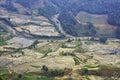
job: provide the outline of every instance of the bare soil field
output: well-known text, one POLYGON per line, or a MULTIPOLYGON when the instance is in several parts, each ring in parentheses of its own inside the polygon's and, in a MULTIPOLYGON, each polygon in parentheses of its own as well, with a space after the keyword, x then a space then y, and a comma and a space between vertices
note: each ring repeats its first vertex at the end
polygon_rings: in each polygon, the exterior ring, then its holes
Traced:
POLYGON ((110 25, 107 23, 107 20, 108 16, 106 15, 104 15, 92 14, 85 12, 79 12, 76 17, 76 18, 80 23, 85 24, 88 22, 93 23, 94 26, 98 29, 98 33, 102 35, 105 34, 103 35, 110 36, 114 36, 116 28, 116 26, 110 25))
MULTIPOLYGON (((22 31, 24 31, 29 34, 32 34, 42 36, 58 36, 59 34, 53 26, 52 27, 48 25, 49 26, 44 27, 35 25, 28 25, 26 26, 22 26, 21 29, 22 27, 22 31)), ((46 24, 47 24, 47 23, 46 22, 46 24)))

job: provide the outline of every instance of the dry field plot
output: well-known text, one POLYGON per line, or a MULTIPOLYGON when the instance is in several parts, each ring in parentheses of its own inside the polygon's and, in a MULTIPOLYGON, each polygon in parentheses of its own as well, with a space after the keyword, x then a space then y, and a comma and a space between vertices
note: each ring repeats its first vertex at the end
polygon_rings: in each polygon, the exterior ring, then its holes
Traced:
POLYGON ((7 41, 7 44, 15 47, 17 46, 18 47, 23 48, 31 46, 34 42, 36 40, 32 40, 25 38, 18 36, 20 37, 15 37, 7 41))
POLYGON ((9 14, 10 18, 11 21, 16 23, 17 24, 23 24, 31 22, 33 23, 37 23, 38 24, 43 23, 43 26, 45 21, 46 23, 44 24, 48 23, 46 24, 50 25, 49 20, 46 18, 42 16, 35 17, 23 15, 17 14, 9 14))
POLYGON ((23 26, 22 29, 26 30, 24 31, 34 35, 45 36, 58 36, 59 34, 54 27, 48 26, 44 27, 35 25, 26 25, 28 26, 23 26))
POLYGON ((76 17, 76 18, 80 23, 85 24, 88 22, 93 23, 94 26, 98 28, 98 33, 102 35, 102 34, 110 36, 114 36, 116 28, 116 27, 108 24, 107 21, 108 18, 107 15, 102 15, 92 14, 85 12, 79 12, 77 16, 76 17))
POLYGON ((78 13, 79 14, 75 17, 82 23, 91 22, 91 23, 98 24, 107 24, 106 18, 107 20, 107 15, 100 15, 92 14, 85 12, 82 12, 78 13))
POLYGON ((17 14, 11 15, 13 14, 8 14, 12 17, 10 17, 10 21, 16 23, 18 26, 15 27, 17 31, 22 32, 24 31, 25 32, 29 34, 31 34, 41 36, 59 36, 59 34, 53 25, 50 23, 48 19, 42 16, 34 17, 23 15, 18 14, 17 16, 17 14), (23 25, 24 24, 26 25, 23 25))

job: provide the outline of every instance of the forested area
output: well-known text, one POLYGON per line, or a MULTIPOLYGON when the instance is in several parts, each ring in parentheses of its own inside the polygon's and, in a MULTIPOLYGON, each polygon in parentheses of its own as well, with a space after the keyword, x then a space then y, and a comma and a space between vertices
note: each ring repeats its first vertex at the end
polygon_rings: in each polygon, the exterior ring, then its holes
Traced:
MULTIPOLYGON (((107 14, 108 16, 108 20, 107 20, 109 24, 117 26, 120 26, 120 1, 118 0, 113 0, 115 1, 111 0, 73 0, 75 1, 71 0, 64 0, 66 1, 58 0, 51 0, 53 3, 60 7, 62 7, 60 8, 65 10, 61 10, 61 15, 60 13, 59 19, 62 24, 64 30, 68 33, 75 36, 79 36, 78 30, 80 30, 80 28, 78 29, 77 27, 82 27, 82 25, 77 26, 77 24, 76 26, 77 22, 76 23, 74 17, 71 17, 71 15, 74 16, 76 16, 78 12, 83 11, 93 14, 107 14)), ((118 35, 117 33, 116 35, 118 35)), ((88 32, 89 34, 89 31, 88 32)))

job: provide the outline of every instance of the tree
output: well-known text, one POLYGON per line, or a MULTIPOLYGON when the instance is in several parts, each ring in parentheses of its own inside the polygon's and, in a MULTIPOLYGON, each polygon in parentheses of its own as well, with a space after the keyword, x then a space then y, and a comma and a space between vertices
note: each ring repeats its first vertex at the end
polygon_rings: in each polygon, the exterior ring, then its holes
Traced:
POLYGON ((39 11, 37 10, 33 10, 32 13, 33 16, 38 16, 39 15, 39 11))
POLYGON ((84 67, 84 68, 81 69, 81 70, 83 74, 88 73, 88 69, 84 67))
POLYGON ((116 37, 120 39, 120 27, 117 27, 116 32, 116 37))
POLYGON ((20 74, 18 74, 18 79, 21 79, 22 77, 22 75, 20 74))
POLYGON ((106 37, 100 37, 100 42, 102 43, 106 43, 107 39, 106 37))
POLYGON ((68 39, 67 42, 72 42, 72 40, 70 39, 68 39))
POLYGON ((45 65, 43 65, 41 69, 42 71, 47 72, 48 71, 48 67, 45 65))

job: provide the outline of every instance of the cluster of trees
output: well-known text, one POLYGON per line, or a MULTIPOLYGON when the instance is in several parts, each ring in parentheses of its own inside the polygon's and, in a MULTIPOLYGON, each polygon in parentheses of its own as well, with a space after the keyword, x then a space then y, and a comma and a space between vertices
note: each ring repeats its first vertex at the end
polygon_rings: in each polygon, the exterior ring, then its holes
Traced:
POLYGON ((39 14, 48 18, 49 19, 51 19, 52 16, 58 13, 58 9, 54 6, 53 5, 52 3, 45 1, 44 4, 47 5, 43 7, 45 8, 39 8, 38 11, 39 9, 39 14))
POLYGON ((100 40, 98 40, 102 43, 106 43, 107 42, 107 38, 105 37, 100 37, 100 40))
POLYGON ((17 12, 17 8, 14 7, 12 1, 13 0, 6 0, 5 4, 1 4, 0 6, 1 6, 7 9, 8 11, 17 12))
POLYGON ((97 34, 96 28, 94 27, 92 23, 88 23, 85 25, 79 24, 76 19, 75 19, 73 15, 70 14, 66 11, 62 11, 64 12, 60 12, 62 13, 60 14, 58 19, 59 19, 63 28, 65 32, 71 35, 76 36, 96 36, 97 34))
POLYGON ((112 1, 114 0, 108 0, 110 1, 104 0, 74 0, 76 1, 71 0, 67 0, 63 1, 59 0, 51 0, 52 2, 61 8, 65 10, 61 10, 61 12, 59 18, 60 21, 62 25, 64 30, 65 30, 65 32, 74 36, 82 36, 79 34, 82 34, 86 36, 86 35, 90 35, 94 36, 92 34, 97 32, 94 29, 86 32, 86 29, 83 30, 82 27, 83 26, 79 24, 75 21, 74 16, 76 16, 77 13, 81 11, 85 11, 93 14, 107 14, 108 16, 108 20, 107 20, 109 24, 115 25, 119 26, 120 24, 120 13, 119 15, 120 11, 119 12, 120 8, 120 1, 118 0, 112 1), (79 33, 82 31, 84 31, 83 33, 79 33))
POLYGON ((0 37, 0 46, 7 45, 7 44, 4 38, 0 37))
POLYGON ((119 26, 116 30, 116 37, 120 39, 120 28, 119 26))

